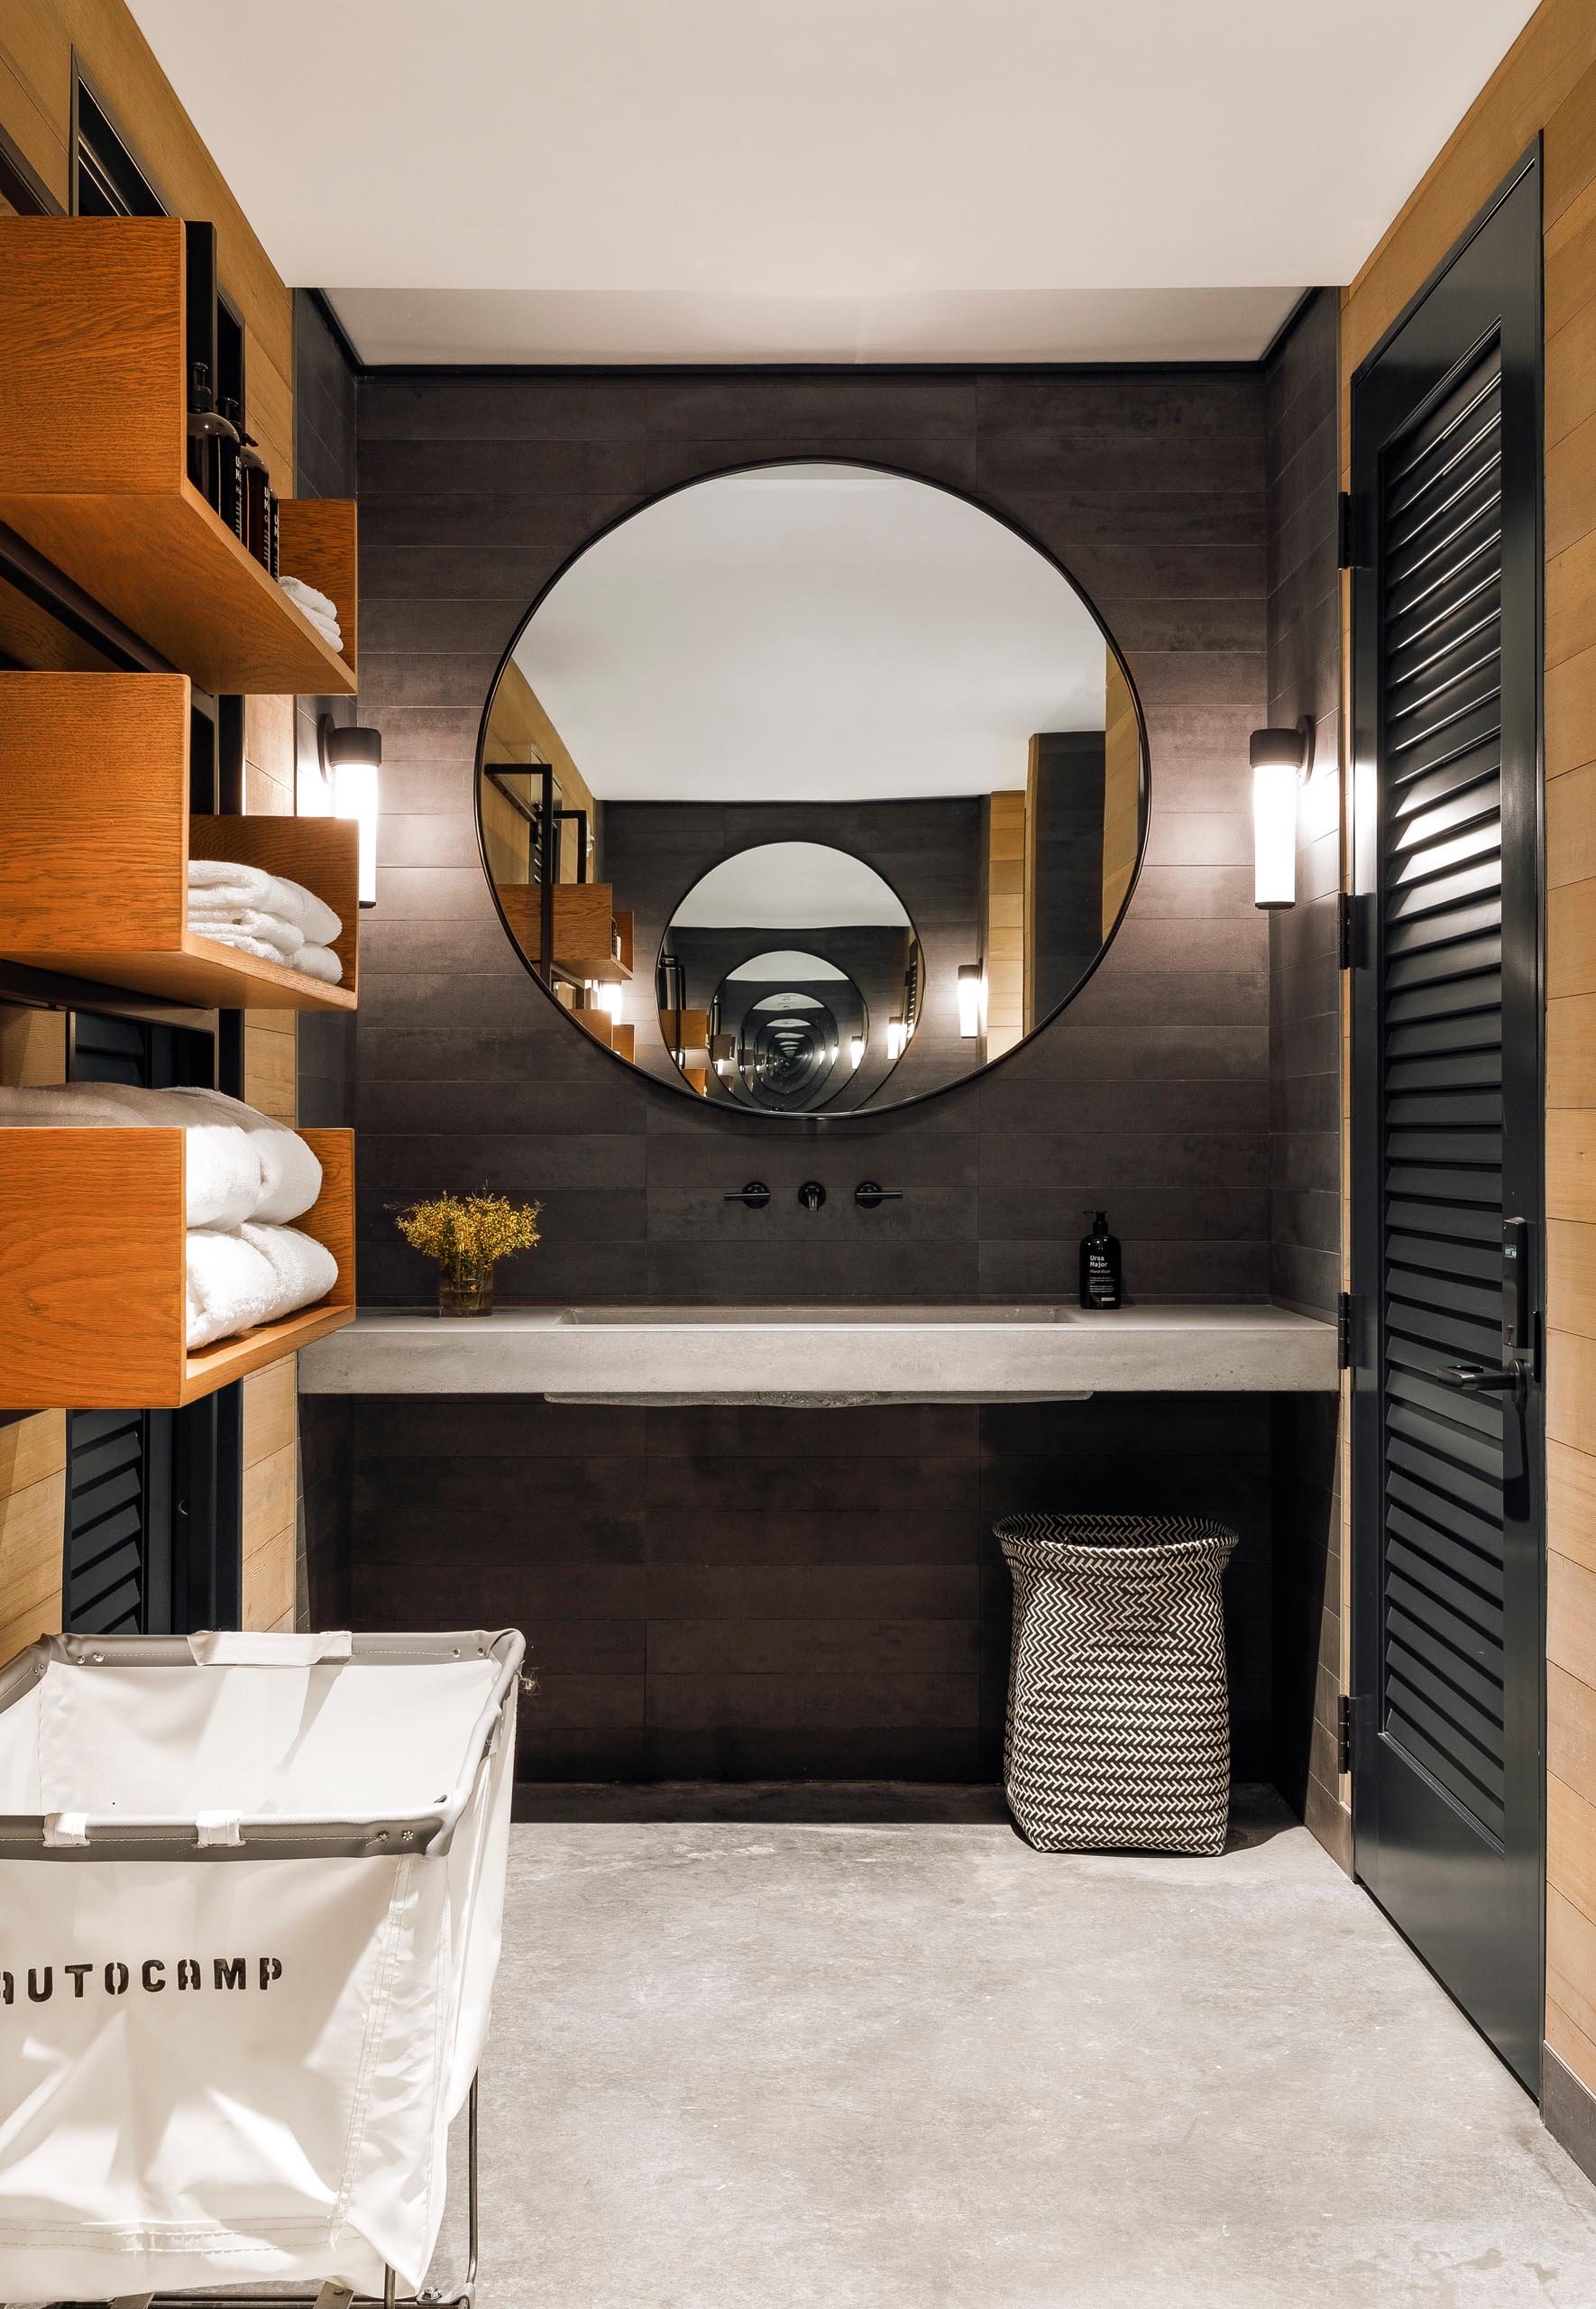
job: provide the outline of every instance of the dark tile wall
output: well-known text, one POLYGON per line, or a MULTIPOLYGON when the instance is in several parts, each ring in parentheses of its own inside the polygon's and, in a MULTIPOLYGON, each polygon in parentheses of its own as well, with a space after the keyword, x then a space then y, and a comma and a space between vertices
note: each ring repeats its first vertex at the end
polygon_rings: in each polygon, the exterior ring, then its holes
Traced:
POLYGON ((1251 903, 1246 741, 1265 698, 1265 401, 1259 372, 374 373, 361 380, 362 708, 386 740, 380 900, 365 923, 358 1053, 362 1297, 399 1303, 426 1295, 428 1272, 394 1237, 386 1204, 421 1187, 483 1182, 545 1200, 545 1242, 501 1280, 504 1295, 546 1301, 784 1296, 1045 1298, 1071 1291, 1083 1206, 1105 1205, 1124 1243, 1128 1288, 1144 1295, 1265 1296, 1269 1289, 1268 936, 1251 903), (499 658, 539 586, 594 530, 663 485, 749 459, 809 452, 881 459, 967 487, 1034 531, 1078 575, 1125 649, 1151 725, 1152 814, 1147 864, 1126 924, 1102 969, 1062 1018, 984 1081, 893 1119, 776 1132, 704 1112, 625 1069, 556 1014, 507 944, 479 868, 471 787, 478 722, 499 658), (720 1199, 748 1175, 754 1154, 776 1198, 763 1216, 720 1199), (866 1174, 906 1193, 865 1219, 847 1193, 866 1174), (812 1219, 791 1197, 811 1172, 834 1191, 812 1219))
MULTIPOLYGON (((1308 1314, 1333 1315, 1341 1277, 1341 998, 1335 895, 1341 885, 1339 731, 1341 692, 1340 578, 1335 566, 1338 447, 1338 299, 1326 290, 1308 304, 1269 363, 1267 377, 1270 578, 1268 635, 1270 722, 1289 724, 1306 713, 1316 721, 1316 774, 1300 805, 1297 908, 1270 918, 1270 1217, 1271 1293, 1308 1314)), ((1335 1763, 1335 1706, 1342 1682, 1340 1406, 1333 1397, 1279 1397, 1272 1409, 1275 1780, 1345 1865, 1351 1841, 1335 1763)))
POLYGON ((360 1398, 352 1404, 356 1549, 351 1604, 356 1625, 427 1626, 464 1617, 526 1629, 539 1690, 523 1709, 519 1772, 527 1778, 991 1778, 999 1768, 1008 1653, 1009 1579, 990 1529, 1002 1514, 1045 1506, 1178 1508, 1221 1515, 1242 1534, 1226 1587, 1236 1771, 1247 1778, 1267 1773, 1270 1749, 1268 1405, 1262 1398, 1185 1396, 1004 1408, 888 1406, 850 1411, 588 1408, 507 1398, 360 1398))
MULTIPOLYGON (((1258 371, 1131 372, 369 375, 360 385, 363 711, 386 739, 380 902, 364 928, 355 1108, 361 1139, 361 1295, 389 1303, 422 1299, 431 1274, 393 1237, 388 1203, 427 1188, 482 1182, 545 1200, 545 1242, 501 1282, 508 1299, 1044 1298, 1072 1293, 1083 1206, 1104 1205, 1123 1239, 1133 1295, 1266 1297, 1270 1283, 1269 938, 1252 901, 1246 740, 1266 704, 1266 383, 1258 371), (776 1128, 714 1113, 624 1069, 555 1014, 507 944, 482 880, 471 794, 478 722, 497 661, 538 586, 596 529, 663 485, 753 458, 812 452, 879 459, 966 487, 1035 532, 1078 575, 1124 647, 1149 718, 1152 810, 1146 864, 1126 924, 1097 974, 1063 1017, 986 1079, 894 1117, 776 1128), (848 1191, 869 1174, 905 1197, 864 1214, 848 1191), (756 1173, 775 1191, 764 1214, 721 1198, 756 1173), (834 1190, 820 1213, 801 1210, 793 1190, 809 1174, 834 1190)), ((1020 1504, 1177 1506, 1229 1516, 1244 1537, 1228 1587, 1239 1771, 1265 1771, 1270 1744, 1270 1409, 1264 1399, 1124 1397, 1023 1409, 821 1412, 586 1410, 524 1400, 360 1402, 353 1407, 349 1605, 358 1625, 464 1616, 526 1626, 544 1687, 527 1715, 521 1769, 536 1776, 989 1774, 997 1763, 1007 1643, 1007 1582, 990 1525, 1020 1504)))

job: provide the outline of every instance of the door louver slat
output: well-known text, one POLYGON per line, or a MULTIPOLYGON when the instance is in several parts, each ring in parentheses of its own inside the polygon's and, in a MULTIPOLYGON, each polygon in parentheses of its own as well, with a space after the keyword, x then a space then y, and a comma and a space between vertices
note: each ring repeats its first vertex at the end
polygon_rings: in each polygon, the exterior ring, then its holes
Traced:
POLYGON ((1500 1675, 1502 1631, 1501 1416, 1494 1404, 1450 1396, 1433 1375, 1445 1361, 1495 1361, 1500 1319, 1501 1100, 1500 432, 1499 359, 1492 351, 1390 459, 1385 480, 1381 716, 1391 783, 1380 865, 1388 964, 1383 1026, 1386 1551, 1382 1728, 1489 1835, 1501 1834, 1505 1752, 1500 1675))

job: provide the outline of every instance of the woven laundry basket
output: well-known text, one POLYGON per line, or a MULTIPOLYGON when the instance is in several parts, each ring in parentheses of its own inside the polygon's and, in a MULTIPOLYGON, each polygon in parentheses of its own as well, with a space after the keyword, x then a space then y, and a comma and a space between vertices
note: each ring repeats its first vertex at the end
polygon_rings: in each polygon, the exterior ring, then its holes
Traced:
POLYGON ((1124 1848, 1212 1854, 1224 1848, 1231 1768, 1221 1582, 1236 1535, 1213 1521, 1180 1516, 1033 1514, 1008 1518, 995 1528, 1014 1579, 1014 1610, 1004 1752, 1004 1793, 1015 1823, 1031 1845, 1044 1851, 1124 1848))

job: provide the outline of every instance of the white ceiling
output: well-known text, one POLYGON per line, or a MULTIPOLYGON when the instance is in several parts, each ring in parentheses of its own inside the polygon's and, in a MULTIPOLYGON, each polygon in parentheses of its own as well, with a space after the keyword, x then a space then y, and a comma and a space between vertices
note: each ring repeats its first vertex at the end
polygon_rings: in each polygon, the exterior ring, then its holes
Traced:
POLYGON ((941 490, 861 467, 784 467, 710 480, 657 501, 601 537, 570 568, 537 611, 514 655, 590 788, 602 800, 813 801, 969 795, 1023 786, 1032 733, 1104 727, 1107 654, 1100 631, 1069 583, 1033 548, 987 513, 941 490))
MULTIPOLYGON (((801 925, 811 931, 848 925, 909 926, 909 915, 887 882, 861 859, 822 844, 792 842, 757 845, 726 859, 702 877, 674 910, 671 928, 783 928, 801 925)), ((816 979, 825 973, 808 968, 779 973, 773 969, 762 974, 816 979)), ((789 953, 775 958, 789 962, 803 958, 789 953)), ((753 964, 743 964, 740 974, 753 974, 753 964)))
POLYGON ((1305 284, 1350 281, 1532 11, 1534 0, 131 0, 134 14, 285 279, 326 289, 368 361, 913 360, 1252 357, 1305 284))

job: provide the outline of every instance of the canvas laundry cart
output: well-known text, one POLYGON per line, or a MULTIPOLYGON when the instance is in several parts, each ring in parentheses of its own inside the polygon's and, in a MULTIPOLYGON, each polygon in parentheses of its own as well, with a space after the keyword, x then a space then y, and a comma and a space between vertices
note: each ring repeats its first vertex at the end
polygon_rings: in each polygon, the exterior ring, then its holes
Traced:
POLYGON ((0 2300, 110 2300, 268 2282, 390 2297, 422 2285, 443 2214, 447 2123, 471 2096, 474 2275, 474 2082, 500 1947, 522 1636, 509 1633, 44 1638, 0 1671, 0 2300))

